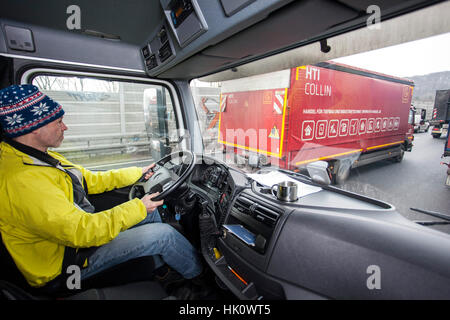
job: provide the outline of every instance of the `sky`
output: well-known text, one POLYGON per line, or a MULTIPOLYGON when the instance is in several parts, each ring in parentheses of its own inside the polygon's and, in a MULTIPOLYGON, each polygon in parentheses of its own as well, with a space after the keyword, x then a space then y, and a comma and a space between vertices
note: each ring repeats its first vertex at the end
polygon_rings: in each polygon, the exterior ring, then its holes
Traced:
POLYGON ((334 61, 395 76, 406 77, 444 71, 450 71, 450 32, 442 35, 432 37, 403 44, 354 55, 332 60, 334 61))

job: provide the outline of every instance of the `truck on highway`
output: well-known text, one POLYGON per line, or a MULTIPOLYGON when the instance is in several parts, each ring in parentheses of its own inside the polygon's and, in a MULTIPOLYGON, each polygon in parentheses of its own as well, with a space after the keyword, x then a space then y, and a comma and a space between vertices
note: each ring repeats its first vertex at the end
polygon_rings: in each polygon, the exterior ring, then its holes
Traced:
MULTIPOLYGON (((450 131, 448 131, 447 134, 447 136, 444 148, 444 152, 441 158, 446 157, 450 157, 450 131)), ((443 164, 447 166, 447 176, 445 184, 450 187, 450 161, 448 162, 441 162, 441 164, 443 164)))
POLYGON ((328 61, 313 65, 307 65, 230 82, 224 81, 221 88, 220 113, 218 141, 224 145, 224 149, 234 149, 235 157, 240 157, 242 162, 251 166, 274 165, 291 170, 300 170, 310 163, 321 160, 327 161, 331 180, 339 184, 348 177, 350 169, 387 158, 400 162, 405 152, 412 150, 414 113, 411 103, 414 84, 411 80, 391 76, 338 63, 328 61))
POLYGON ((434 125, 431 131, 433 138, 439 138, 442 136, 446 136, 448 131, 450 119, 450 89, 445 90, 436 90, 435 102, 432 117, 430 121, 430 125, 434 125))
POLYGON ((415 113, 414 118, 414 133, 427 132, 428 132, 429 127, 429 123, 426 119, 426 109, 420 108, 414 108, 415 113))

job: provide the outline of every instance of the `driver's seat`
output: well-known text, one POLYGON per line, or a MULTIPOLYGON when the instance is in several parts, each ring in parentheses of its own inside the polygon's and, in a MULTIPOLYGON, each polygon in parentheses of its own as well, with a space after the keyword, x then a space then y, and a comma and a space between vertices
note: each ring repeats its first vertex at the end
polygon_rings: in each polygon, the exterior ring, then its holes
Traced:
POLYGON ((0 300, 40 300, 59 299, 82 300, 151 300, 174 299, 174 297, 169 296, 158 282, 153 281, 154 260, 151 256, 134 259, 123 263, 109 269, 82 282, 81 285, 82 290, 78 290, 61 292, 52 292, 47 288, 41 289, 31 287, 17 268, 12 258, 4 245, 0 235, 0 272, 0 300))
POLYGON ((65 297, 54 297, 42 295, 33 295, 21 288, 5 280, 0 280, 0 300, 50 300, 54 299, 63 300, 175 300, 175 297, 167 295, 159 284, 153 281, 147 281, 135 282, 118 286, 99 288, 93 288, 65 297))

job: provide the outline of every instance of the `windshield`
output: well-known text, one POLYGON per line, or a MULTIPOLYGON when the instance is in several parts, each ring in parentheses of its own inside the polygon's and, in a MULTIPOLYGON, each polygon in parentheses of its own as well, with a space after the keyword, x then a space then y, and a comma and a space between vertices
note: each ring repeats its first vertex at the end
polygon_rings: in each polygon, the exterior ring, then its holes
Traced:
MULTIPOLYGON (((438 136, 426 127, 414 127, 412 105, 424 121, 433 120, 436 90, 450 90, 450 61, 445 53, 449 53, 450 33, 438 36, 360 54, 323 61, 309 65, 301 65, 269 73, 229 80, 209 82, 195 78, 191 83, 203 138, 204 153, 223 161, 231 166, 250 173, 268 169, 281 169, 309 175, 312 168, 321 167, 325 162, 330 183, 341 189, 362 194, 391 204, 403 215, 413 220, 442 220, 421 214, 416 209, 449 214, 450 203, 449 190, 445 185, 446 167, 440 163, 448 130, 442 128, 438 136)), ((448 233, 450 228, 439 223, 432 227, 448 233)))

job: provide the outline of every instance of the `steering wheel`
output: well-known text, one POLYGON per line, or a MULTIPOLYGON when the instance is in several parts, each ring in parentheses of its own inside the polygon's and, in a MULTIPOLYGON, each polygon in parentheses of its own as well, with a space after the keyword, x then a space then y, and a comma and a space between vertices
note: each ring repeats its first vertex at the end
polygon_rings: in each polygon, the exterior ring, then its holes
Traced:
POLYGON ((169 154, 156 162, 154 167, 152 168, 154 173, 147 181, 143 177, 133 184, 129 193, 129 199, 131 200, 137 197, 141 197, 146 194, 160 192, 160 194, 152 199, 154 201, 158 201, 163 199, 174 192, 190 175, 192 172, 196 161, 196 157, 194 153, 188 150, 184 150, 169 154))

